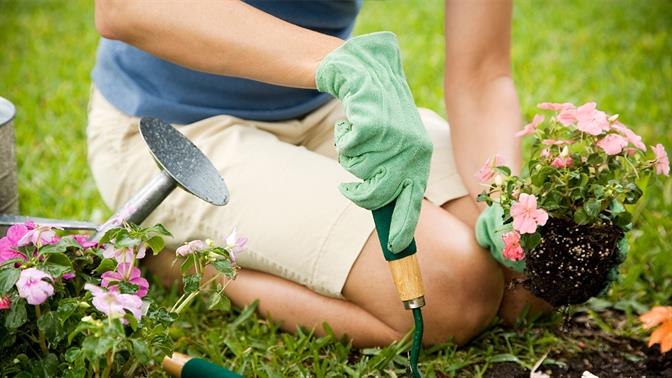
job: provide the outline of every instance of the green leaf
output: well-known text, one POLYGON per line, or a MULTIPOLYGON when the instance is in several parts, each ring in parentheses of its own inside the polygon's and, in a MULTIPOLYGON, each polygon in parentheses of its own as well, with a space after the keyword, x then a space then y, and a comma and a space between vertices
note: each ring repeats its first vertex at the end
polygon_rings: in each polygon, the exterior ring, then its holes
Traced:
POLYGON ((97 340, 99 340, 94 350, 97 356, 102 356, 106 354, 108 350, 112 349, 113 345, 114 347, 115 342, 114 338, 108 336, 104 336, 97 340))
POLYGON ((128 322, 128 323, 133 331, 134 332, 136 332, 138 328, 138 321, 132 313, 128 312, 127 311, 124 315, 124 320, 125 318, 128 322))
POLYGON ((488 203, 488 205, 490 204, 492 200, 489 195, 485 192, 484 192, 477 194, 477 201, 480 202, 484 202, 488 203))
POLYGON ((23 299, 11 304, 9 311, 5 320, 5 327, 11 331, 17 329, 24 324, 27 320, 27 312, 25 307, 26 303, 23 299))
POLYGON ((131 339, 131 343, 133 347, 133 354, 135 358, 137 358, 140 363, 145 363, 149 362, 150 358, 150 352, 148 347, 146 343, 140 340, 136 339, 131 339))
POLYGON ((165 326, 169 325, 177 319, 178 315, 175 313, 168 312, 165 308, 152 305, 149 310, 147 316, 148 319, 158 322, 165 326))
POLYGON ((622 228, 625 228, 631 223, 632 219, 632 215, 628 212, 627 211, 619 214, 614 219, 614 223, 618 226, 622 228))
POLYGON ((121 281, 116 283, 118 284, 121 293, 124 294, 134 294, 139 290, 139 286, 135 284, 131 283, 127 281, 121 281))
POLYGON ((125 238, 115 241, 114 245, 116 249, 123 248, 132 248, 140 244, 142 241, 136 238, 127 237, 123 237, 125 238))
POLYGON ((216 310, 229 311, 231 307, 231 303, 228 297, 221 294, 221 292, 214 292, 210 297, 208 303, 208 310, 216 310))
POLYGON ((92 273, 96 275, 99 275, 107 271, 111 271, 115 269, 116 265, 116 264, 115 260, 107 258, 103 258, 98 266, 92 273))
POLYGON ((60 299, 58 307, 56 311, 56 317, 62 326, 75 312, 78 308, 79 304, 77 299, 69 298, 65 298, 61 300, 60 299))
POLYGON ((216 270, 217 270, 225 275, 226 277, 231 278, 235 275, 235 271, 231 263, 228 259, 217 259, 219 260, 215 260, 212 264, 216 270))
POLYGON ((624 202, 626 204, 633 204, 637 202, 642 195, 642 191, 637 185, 633 183, 630 183, 626 185, 627 192, 626 190, 624 202))
POLYGON ((72 271, 72 264, 68 256, 63 253, 57 252, 52 253, 48 254, 44 266, 45 269, 55 277, 61 276, 64 273, 72 271))
POLYGON ((146 241, 146 243, 152 250, 154 254, 155 255, 162 251, 164 247, 165 243, 163 238, 160 236, 155 236, 146 241))
POLYGON ((601 201, 596 199, 591 199, 584 203, 584 209, 586 213, 589 218, 595 218, 600 213, 602 208, 601 201))
POLYGON ((88 359, 93 360, 97 358, 96 350, 99 343, 99 338, 95 336, 86 336, 81 345, 83 352, 87 355, 88 359))
POLYGON ((520 244, 522 248, 526 251, 529 251, 533 249, 539 245, 541 241, 541 237, 539 233, 540 232, 536 232, 532 234, 522 234, 521 237, 520 244))
POLYGON ((602 159, 599 153, 593 153, 588 156, 586 163, 590 165, 594 165, 599 164, 602 162, 602 159))
POLYGON ((183 277, 184 285, 184 291, 185 293, 189 293, 197 291, 200 285, 201 279, 201 275, 199 274, 196 274, 192 275, 187 275, 183 277))
POLYGON ((193 254, 191 254, 186 257, 184 261, 181 265, 180 267, 181 273, 183 276, 188 274, 190 269, 194 265, 195 261, 195 258, 193 254))
POLYGON ((57 336, 59 332, 59 325, 53 311, 48 311, 43 313, 41 317, 37 320, 37 324, 38 328, 42 331, 49 340, 57 341, 57 336))
POLYGON ((115 228, 113 228, 108 230, 100 240, 98 245, 106 244, 104 243, 108 243, 112 240, 115 240, 128 235, 128 231, 125 228, 119 227, 115 228))
POLYGON ((609 208, 612 214, 618 214, 622 213, 626 210, 625 209, 622 203, 616 199, 613 199, 610 204, 609 208))
POLYGON ((94 324, 87 322, 80 322, 77 326, 73 331, 69 333, 68 338, 68 344, 71 344, 74 338, 79 334, 86 330, 90 330, 98 327, 94 324))
POLYGON ((0 270, 0 296, 4 296, 13 288, 15 284, 18 280, 20 276, 20 270, 13 268, 6 269, 0 270))
POLYGON ((586 212, 583 207, 578 209, 577 209, 574 214, 574 222, 580 225, 583 225, 588 223, 590 219, 589 218, 586 212))
POLYGON ((63 253, 69 248, 74 248, 81 249, 81 245, 77 241, 69 237, 65 237, 60 239, 57 243, 52 244, 43 246, 39 250, 41 254, 59 253, 63 253))
POLYGON ((594 184, 590 186, 590 190, 594 195, 595 197, 600 198, 604 196, 604 186, 598 184, 594 184))
POLYGON ((81 353, 81 352, 80 348, 76 347, 71 347, 65 352, 64 356, 66 361, 71 363, 75 361, 81 353))
POLYGON ((161 235, 168 236, 172 236, 172 234, 161 224, 157 224, 149 228, 149 231, 152 232, 157 233, 161 235))
POLYGON ((511 174, 511 170, 509 167, 505 166, 497 166, 496 168, 495 166, 495 170, 507 176, 510 176, 511 174))

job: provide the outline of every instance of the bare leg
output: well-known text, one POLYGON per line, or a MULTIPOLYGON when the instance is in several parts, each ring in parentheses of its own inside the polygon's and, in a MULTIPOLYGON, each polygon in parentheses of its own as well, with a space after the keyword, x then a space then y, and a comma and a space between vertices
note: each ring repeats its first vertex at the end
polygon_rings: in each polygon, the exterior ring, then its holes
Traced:
MULTIPOLYGON (((378 243, 375 231, 366 243, 347 280, 343 293, 347 300, 325 297, 290 281, 264 273, 243 269, 236 280, 227 287, 226 293, 237 306, 244 306, 259 298, 261 314, 271 314, 274 320, 281 322, 283 330, 294 331, 297 325, 314 328, 318 335, 323 334, 322 323, 328 322, 337 336, 348 335, 357 347, 388 344, 400 338, 413 327, 410 312, 403 309, 378 243)), ((502 295, 504 283, 501 268, 475 243, 471 229, 445 211, 425 201, 416 235, 419 251, 418 256, 426 289, 427 306, 425 312, 425 343, 443 342, 452 338, 459 344, 464 343, 481 331, 496 315, 502 295)), ((148 261, 149 269, 165 277, 168 270, 160 256, 148 261)), ((165 280, 172 283, 178 273, 174 272, 173 277, 165 280)))

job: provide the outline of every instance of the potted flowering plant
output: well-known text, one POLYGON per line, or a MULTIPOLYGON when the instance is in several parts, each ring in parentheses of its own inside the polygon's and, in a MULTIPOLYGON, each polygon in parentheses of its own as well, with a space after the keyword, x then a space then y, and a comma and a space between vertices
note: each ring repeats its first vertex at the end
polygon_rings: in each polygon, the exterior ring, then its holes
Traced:
POLYGON ((604 291, 615 278, 617 266, 625 259, 627 244, 624 234, 631 228, 632 215, 626 206, 637 203, 643 193, 639 185, 654 173, 669 176, 669 161, 664 147, 659 143, 648 150, 641 137, 620 122, 617 115, 610 115, 597 109, 594 101, 577 107, 569 103, 542 103, 537 106, 541 109, 554 112, 551 116, 538 115, 516 135, 532 139, 530 156, 520 175, 513 175, 502 156, 497 155, 488 160, 476 175, 488 187, 477 198, 490 205, 477 224, 477 237, 482 245, 488 247, 498 261, 516 271, 526 273, 525 286, 535 294, 555 306, 580 303, 604 291))
POLYGON ((149 284, 138 267, 140 260, 148 253, 158 254, 164 247, 164 237, 171 235, 161 224, 146 228, 126 223, 110 228, 98 243, 89 241, 87 235, 58 235, 55 229, 28 223, 10 227, 6 236, 0 239, 0 371, 4 374, 29 377, 38 376, 90 377, 133 376, 145 374, 159 366, 164 356, 172 354, 173 345, 168 330, 185 307, 200 293, 214 285, 217 289, 209 295, 210 308, 224 307, 223 289, 236 275, 235 254, 243 250, 245 240, 236 238, 234 231, 223 247, 215 246, 212 241, 192 241, 176 250, 181 258, 184 292, 171 309, 160 307, 147 298, 149 284), (208 265, 212 265, 218 273, 203 283, 203 270, 208 265))

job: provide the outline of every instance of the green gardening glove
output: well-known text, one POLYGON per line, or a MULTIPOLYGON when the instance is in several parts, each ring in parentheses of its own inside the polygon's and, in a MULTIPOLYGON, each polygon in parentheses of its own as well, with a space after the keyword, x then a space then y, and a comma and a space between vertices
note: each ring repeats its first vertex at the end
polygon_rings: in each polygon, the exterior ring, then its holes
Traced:
POLYGON ((330 93, 343 103, 347 121, 338 121, 335 128, 335 143, 341 165, 347 170, 364 181, 362 182, 341 184, 339 188, 342 194, 359 206, 371 210, 378 209, 397 199, 391 222, 388 247, 393 253, 399 253, 411 243, 417 223, 429 173, 432 143, 423 125, 404 75, 396 36, 389 32, 380 32, 353 38, 326 56, 319 66, 316 76, 316 84, 319 91, 330 93))

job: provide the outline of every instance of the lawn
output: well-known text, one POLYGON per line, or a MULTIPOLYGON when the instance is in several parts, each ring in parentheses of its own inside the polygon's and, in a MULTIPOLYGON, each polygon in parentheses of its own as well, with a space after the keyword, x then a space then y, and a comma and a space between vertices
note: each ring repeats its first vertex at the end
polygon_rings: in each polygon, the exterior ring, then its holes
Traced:
MULTIPOLYGON (((514 75, 525 119, 532 119, 537 102, 554 101, 580 103, 595 100, 603 111, 621 114, 621 120, 642 135, 647 144, 663 143, 671 153, 672 133, 669 128, 672 117, 672 3, 666 0, 536 1, 517 1, 514 12, 512 58, 514 75)), ((98 37, 94 29, 92 1, 0 0, 0 38, 3 47, 0 62, 0 94, 17 105, 16 128, 21 214, 100 221, 112 213, 101 201, 86 162, 85 126, 87 102, 98 37)), ((575 330, 562 332, 562 314, 523 323, 515 330, 495 325, 463 349, 447 344, 425 349, 420 366, 427 377, 487 375, 493 364, 507 362, 530 368, 547 353, 543 367, 559 367, 590 349, 614 355, 607 340, 644 340, 636 315, 657 304, 672 304, 672 179, 649 182, 644 200, 634 209, 636 230, 630 233, 631 253, 621 269, 622 277, 607 296, 568 310, 566 317, 575 330), (577 323, 586 329, 600 332, 577 332, 577 323)), ((409 344, 405 341, 385 348, 356 350, 332 337, 318 338, 301 329, 294 335, 280 332, 274 322, 258 318, 252 309, 209 312, 195 305, 172 332, 180 351, 201 355, 249 376, 403 376, 409 344)), ((399 34, 407 76, 418 104, 445 114, 442 97, 443 33, 442 1, 416 1, 367 1, 357 23, 356 34, 389 29, 399 34)), ((646 358, 636 349, 617 357, 622 360, 641 360, 646 358)), ((176 293, 157 290, 151 295, 159 301, 170 301, 176 293)))

